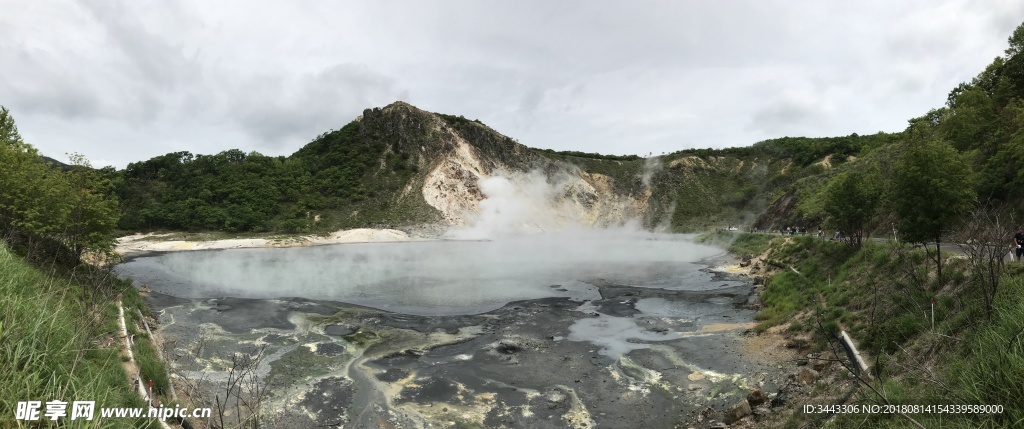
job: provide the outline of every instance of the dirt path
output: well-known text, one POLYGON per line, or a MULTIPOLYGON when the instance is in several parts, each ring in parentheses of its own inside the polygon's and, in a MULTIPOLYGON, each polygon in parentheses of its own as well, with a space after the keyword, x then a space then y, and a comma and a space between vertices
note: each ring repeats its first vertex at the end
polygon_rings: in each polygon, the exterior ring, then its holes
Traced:
MULTIPOLYGON (((133 354, 132 349, 134 342, 133 336, 128 334, 124 313, 124 308, 120 297, 116 303, 118 310, 118 324, 121 336, 124 340, 124 351, 129 360, 121 362, 130 383, 134 386, 137 394, 147 403, 151 403, 147 393, 139 375, 140 373, 133 354)), ((153 419, 158 422, 161 428, 170 429, 171 427, 161 419, 153 419)))

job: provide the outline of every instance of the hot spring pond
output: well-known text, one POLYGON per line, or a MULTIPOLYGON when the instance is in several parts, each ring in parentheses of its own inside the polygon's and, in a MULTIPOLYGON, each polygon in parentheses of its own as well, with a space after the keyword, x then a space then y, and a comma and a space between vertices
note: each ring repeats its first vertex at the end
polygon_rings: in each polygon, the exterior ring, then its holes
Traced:
POLYGON ((728 259, 720 249, 696 244, 678 237, 649 234, 566 235, 485 241, 437 241, 349 244, 314 247, 177 252, 141 255, 116 267, 117 273, 151 289, 147 299, 160 314, 159 334, 173 349, 174 366, 181 376, 203 381, 197 390, 210 396, 222 386, 232 354, 264 352, 257 374, 269 384, 266 411, 277 427, 587 427, 669 427, 701 421, 741 398, 754 386, 772 387, 779 381, 773 363, 756 361, 743 354, 740 333, 751 325, 753 312, 745 308, 753 288, 742 280, 710 269, 728 259))

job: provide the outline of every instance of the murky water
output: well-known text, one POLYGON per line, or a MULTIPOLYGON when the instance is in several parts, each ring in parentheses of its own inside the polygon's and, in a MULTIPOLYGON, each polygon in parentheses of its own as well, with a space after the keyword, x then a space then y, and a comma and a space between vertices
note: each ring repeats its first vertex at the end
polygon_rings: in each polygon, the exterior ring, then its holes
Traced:
POLYGON ((558 234, 487 241, 442 241, 391 243, 369 243, 282 249, 240 249, 167 253, 137 258, 117 267, 117 272, 161 293, 184 298, 274 298, 293 297, 344 302, 413 315, 442 315, 475 314, 496 309, 511 301, 552 297, 566 297, 582 301, 600 298, 596 287, 589 283, 596 279, 619 285, 685 290, 707 290, 729 286, 727 282, 714 282, 700 260, 721 253, 719 249, 682 240, 677 236, 637 233, 603 233, 582 235, 558 234))
POLYGON ((349 244, 302 248, 197 251, 156 254, 132 259, 115 269, 158 293, 147 295, 161 319, 160 336, 177 347, 175 368, 191 379, 213 380, 204 393, 209 400, 222 391, 231 356, 265 347, 267 357, 259 373, 269 385, 268 407, 283 427, 339 426, 376 429, 382 420, 397 428, 445 426, 454 420, 464 427, 609 428, 694 426, 694 413, 723 408, 746 396, 746 387, 756 382, 776 383, 766 374, 775 367, 743 357, 735 331, 751 320, 754 313, 745 307, 752 286, 708 269, 723 251, 693 243, 680 236, 616 231, 512 237, 489 241, 438 241, 349 244))

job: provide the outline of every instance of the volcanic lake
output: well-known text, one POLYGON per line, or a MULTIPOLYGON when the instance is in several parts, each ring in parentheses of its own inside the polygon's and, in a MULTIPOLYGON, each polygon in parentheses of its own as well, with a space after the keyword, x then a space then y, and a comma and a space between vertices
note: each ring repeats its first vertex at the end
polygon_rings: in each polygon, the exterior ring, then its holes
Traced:
POLYGON ((669 427, 708 420, 755 387, 774 388, 781 378, 774 364, 746 354, 743 333, 752 326, 752 286, 743 278, 714 269, 731 259, 721 249, 694 243, 686 236, 622 231, 602 231, 509 237, 482 241, 437 240, 390 243, 359 243, 309 247, 149 253, 130 258, 114 269, 140 286, 160 320, 158 334, 168 349, 179 389, 198 401, 221 401, 239 356, 258 356, 251 373, 267 389, 257 399, 267 425, 281 427, 610 427, 669 427))

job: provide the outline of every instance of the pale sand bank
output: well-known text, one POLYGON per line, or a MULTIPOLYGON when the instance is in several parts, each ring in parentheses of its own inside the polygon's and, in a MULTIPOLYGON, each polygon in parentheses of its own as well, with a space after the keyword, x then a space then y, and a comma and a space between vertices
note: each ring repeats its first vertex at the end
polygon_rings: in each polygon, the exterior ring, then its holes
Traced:
POLYGON ((411 241, 410 235, 402 231, 390 229, 357 229, 336 231, 327 236, 318 236, 314 235, 279 238, 247 238, 214 240, 208 241, 164 240, 159 239, 167 234, 137 234, 118 238, 115 251, 122 255, 141 252, 158 251, 183 251, 216 249, 251 248, 293 247, 319 245, 350 243, 411 241))

